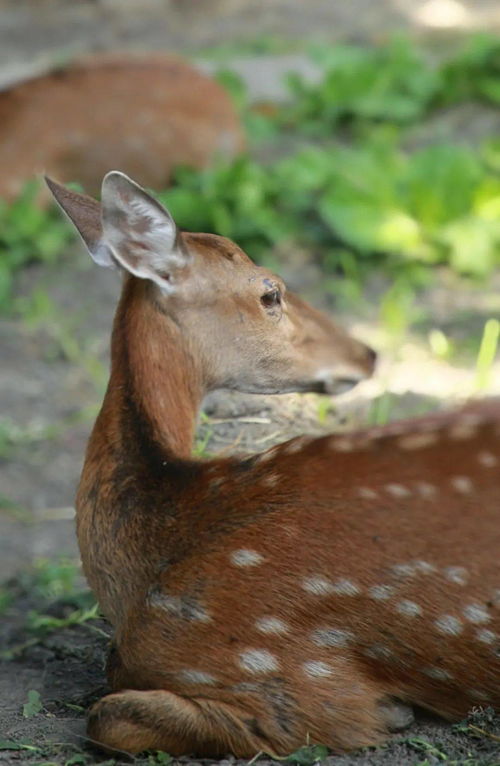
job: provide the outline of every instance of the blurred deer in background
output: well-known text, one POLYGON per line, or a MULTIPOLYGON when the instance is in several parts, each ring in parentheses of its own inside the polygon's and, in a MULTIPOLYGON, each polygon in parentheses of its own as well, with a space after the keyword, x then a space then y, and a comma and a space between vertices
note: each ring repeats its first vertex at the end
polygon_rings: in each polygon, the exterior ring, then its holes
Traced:
POLYGON ((101 204, 48 180, 54 196, 78 229, 95 261, 104 266, 120 265, 126 275, 113 329, 111 378, 89 445, 77 500, 78 537, 86 576, 116 633, 107 671, 113 692, 96 703, 89 713, 88 735, 104 747, 136 752, 151 748, 178 754, 251 756, 259 751, 284 755, 310 739, 340 751, 375 743, 412 721, 412 704, 454 720, 479 703, 500 707, 500 405, 486 403, 465 410, 357 432, 314 439, 299 437, 253 457, 198 461, 189 456, 200 401, 209 390, 224 387, 246 392, 340 391, 372 373, 375 354, 289 292, 278 277, 254 264, 234 243, 217 235, 180 233, 168 212, 124 175, 113 171, 104 178, 101 204))

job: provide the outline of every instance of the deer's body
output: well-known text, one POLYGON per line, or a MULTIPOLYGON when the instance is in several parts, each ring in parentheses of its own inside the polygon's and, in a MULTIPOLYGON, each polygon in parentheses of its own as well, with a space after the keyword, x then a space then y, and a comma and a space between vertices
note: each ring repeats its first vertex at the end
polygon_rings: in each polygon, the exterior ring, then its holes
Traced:
MULTIPOLYGON (((237 309, 228 300, 218 303, 217 291, 201 282, 187 289, 175 268, 195 268, 170 262, 170 282, 198 298, 198 311, 191 315, 175 291, 151 278, 138 273, 144 265, 131 255, 133 236, 123 243, 106 223, 111 203, 130 206, 144 218, 145 200, 118 178, 113 198, 104 194, 104 235, 93 236, 85 220, 75 221, 91 250, 103 259, 102 241, 107 242, 114 257, 136 276, 127 276, 113 331, 111 383, 89 444, 77 502, 78 534, 86 576, 117 633, 107 673, 115 693, 103 698, 90 712, 89 734, 105 746, 133 751, 157 747, 173 753, 253 755, 260 750, 286 755, 309 738, 341 751, 375 742, 411 720, 411 705, 418 705, 453 720, 478 703, 500 707, 500 527, 499 523, 500 407, 495 403, 346 436, 295 439, 252 458, 193 461, 189 456, 197 410, 207 389, 223 384, 244 390, 308 390, 334 366, 336 379, 354 379, 372 371, 373 355, 296 298, 265 305, 265 321, 275 322, 271 334, 262 329, 262 312, 235 289, 237 309), (335 344, 335 366, 328 357, 327 332, 335 344), (251 323, 260 345, 244 335, 251 323)), ((176 258, 180 248, 195 261, 201 256, 227 276, 276 289, 275 277, 255 267, 239 252, 229 257, 225 239, 176 234, 176 258)), ((156 212, 152 207, 143 221, 129 220, 129 229, 144 238, 156 212)), ((57 186, 56 196, 74 220, 77 215, 57 186)))
POLYGON ((118 165, 131 174, 140 174, 144 182, 154 187, 165 187, 176 165, 203 168, 216 156, 232 157, 243 150, 244 139, 236 112, 225 90, 212 79, 198 71, 178 56, 163 54, 101 54, 94 52, 91 57, 83 57, 63 66, 59 65, 47 73, 0 90, 0 162, 5 173, 0 180, 0 197, 14 200, 27 181, 43 169, 65 180, 77 179, 88 189, 98 192, 102 177, 110 165, 118 165))

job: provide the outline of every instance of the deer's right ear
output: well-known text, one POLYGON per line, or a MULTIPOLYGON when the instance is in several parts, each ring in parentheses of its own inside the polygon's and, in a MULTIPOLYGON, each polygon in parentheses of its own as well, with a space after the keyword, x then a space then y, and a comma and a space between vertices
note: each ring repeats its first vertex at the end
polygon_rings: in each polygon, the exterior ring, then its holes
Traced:
POLYGON ((117 264, 113 258, 110 250, 103 240, 103 233, 101 219, 101 205, 91 197, 73 191, 45 176, 45 180, 50 191, 61 208, 76 228, 94 261, 99 265, 110 268, 115 268, 117 264))
POLYGON ((181 244, 178 229, 169 211, 153 197, 123 173, 116 171, 111 171, 104 177, 101 197, 103 241, 110 250, 114 259, 124 268, 137 277, 155 282, 165 294, 174 292, 191 258, 181 244))

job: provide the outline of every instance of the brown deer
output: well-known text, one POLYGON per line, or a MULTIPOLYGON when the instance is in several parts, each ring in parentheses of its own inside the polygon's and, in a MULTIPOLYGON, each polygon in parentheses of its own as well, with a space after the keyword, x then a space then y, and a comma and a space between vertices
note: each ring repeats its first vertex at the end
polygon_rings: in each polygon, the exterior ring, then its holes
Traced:
POLYGON ((98 192, 103 175, 110 166, 120 167, 132 175, 137 174, 150 186, 166 186, 174 166, 205 167, 215 156, 232 157, 244 148, 243 134, 236 111, 228 95, 220 85, 178 56, 158 53, 138 54, 115 54, 85 56, 48 72, 0 91, 0 164, 5 174, 0 177, 0 197, 13 198, 19 194, 26 182, 42 169, 66 181, 78 180, 88 189, 98 192))
POLYGON ((340 751, 375 743, 411 721, 413 704, 455 720, 477 704, 500 706, 500 406, 496 403, 343 435, 294 439, 256 456, 198 461, 190 457, 194 423, 204 393, 218 387, 264 393, 341 390, 373 372, 374 353, 289 292, 278 277, 254 264, 234 243, 220 236, 180 232, 167 211, 125 176, 114 171, 104 178, 101 204, 49 181, 54 196, 78 229, 95 261, 104 266, 120 265, 126 275, 113 329, 111 377, 105 399, 91 437, 77 499, 78 534, 85 574, 116 634, 107 672, 113 692, 92 706, 88 724, 89 736, 105 748, 137 752, 154 747, 178 754, 251 756, 259 751, 284 755, 310 739, 340 751))

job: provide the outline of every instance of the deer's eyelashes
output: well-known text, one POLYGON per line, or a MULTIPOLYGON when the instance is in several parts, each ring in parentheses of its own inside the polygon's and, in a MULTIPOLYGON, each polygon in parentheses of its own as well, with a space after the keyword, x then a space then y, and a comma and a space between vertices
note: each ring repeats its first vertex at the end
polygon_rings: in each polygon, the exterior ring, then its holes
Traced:
POLYGON ((277 288, 263 294, 260 299, 262 304, 266 309, 273 308, 281 306, 281 293, 277 288))

